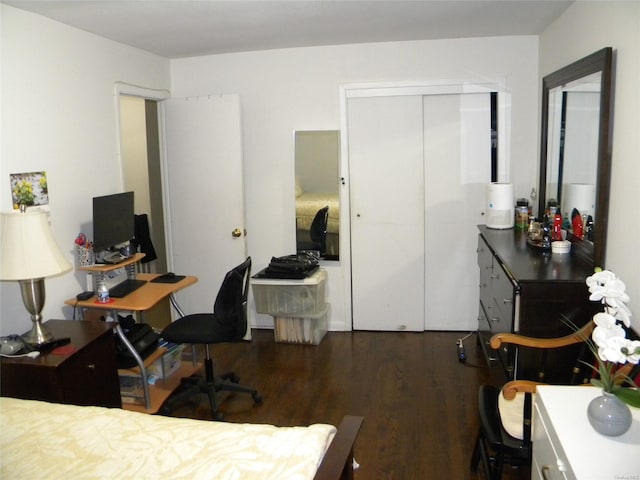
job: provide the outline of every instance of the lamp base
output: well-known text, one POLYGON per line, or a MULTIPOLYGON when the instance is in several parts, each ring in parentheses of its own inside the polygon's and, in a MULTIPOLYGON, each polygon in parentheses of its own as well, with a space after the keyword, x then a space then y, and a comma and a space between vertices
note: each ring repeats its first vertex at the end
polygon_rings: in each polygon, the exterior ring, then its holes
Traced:
POLYGON ((33 323, 32 329, 28 332, 22 335, 23 340, 30 345, 34 346, 38 346, 45 343, 52 341, 54 338, 53 334, 38 320, 34 320, 33 323))

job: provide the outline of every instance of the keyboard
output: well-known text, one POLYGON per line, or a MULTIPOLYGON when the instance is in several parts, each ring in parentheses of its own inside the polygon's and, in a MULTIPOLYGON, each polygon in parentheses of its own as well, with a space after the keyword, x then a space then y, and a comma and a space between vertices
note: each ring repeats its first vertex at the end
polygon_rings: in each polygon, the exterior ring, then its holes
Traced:
POLYGON ((127 279, 122 282, 116 285, 109 289, 109 296, 115 298, 121 298, 126 296, 136 290, 148 282, 144 280, 131 279, 127 279))

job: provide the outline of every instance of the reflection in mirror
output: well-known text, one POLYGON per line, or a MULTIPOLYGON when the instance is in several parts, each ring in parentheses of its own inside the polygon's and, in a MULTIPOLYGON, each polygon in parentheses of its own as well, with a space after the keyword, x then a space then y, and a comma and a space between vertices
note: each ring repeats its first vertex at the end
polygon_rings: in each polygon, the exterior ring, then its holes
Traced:
POLYGON ((544 77, 542 90, 541 147, 538 214, 540 218, 552 206, 558 206, 574 254, 592 265, 603 267, 606 248, 611 160, 611 127, 610 116, 612 93, 612 49, 607 47, 544 77))
POLYGON ((318 251, 325 260, 339 260, 339 254, 339 154, 340 146, 339 131, 295 131, 295 161, 296 229, 297 250, 311 250, 318 251))
POLYGON ((598 221, 595 215, 598 138, 601 78, 601 71, 549 91, 549 109, 548 120, 550 128, 548 137, 547 203, 557 203, 564 220, 564 228, 573 232, 573 221, 578 216, 582 225, 583 237, 589 241, 593 241, 593 233, 589 226, 598 221))

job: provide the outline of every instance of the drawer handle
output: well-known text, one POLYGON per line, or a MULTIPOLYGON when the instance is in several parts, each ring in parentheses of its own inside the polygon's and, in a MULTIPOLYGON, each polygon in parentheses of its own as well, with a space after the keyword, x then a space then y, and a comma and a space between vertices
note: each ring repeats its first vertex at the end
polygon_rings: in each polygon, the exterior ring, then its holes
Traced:
POLYGON ((496 279, 500 277, 496 274, 493 274, 489 277, 492 279, 496 279))
POLYGON ((492 317, 491 316, 490 321, 496 323, 500 321, 500 317, 492 317))
POLYGON ((89 364, 88 363, 87 368, 91 369, 95 369, 96 368, 95 364, 89 364))
POLYGON ((513 299, 511 298, 506 298, 502 300, 504 304, 509 304, 513 303, 513 299))

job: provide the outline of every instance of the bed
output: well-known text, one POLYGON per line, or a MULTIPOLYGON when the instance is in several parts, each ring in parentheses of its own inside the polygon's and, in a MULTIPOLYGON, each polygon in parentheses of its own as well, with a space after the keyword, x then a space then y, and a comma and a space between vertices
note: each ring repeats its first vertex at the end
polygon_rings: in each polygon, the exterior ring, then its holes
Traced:
POLYGON ((329 210, 327 226, 327 234, 337 234, 339 231, 339 198, 337 194, 309 193, 302 193, 296 197, 296 228, 299 230, 309 230, 312 222, 318 210, 329 205, 329 210))
POLYGON ((279 427, 263 424, 237 424, 157 416, 123 410, 100 407, 85 407, 0 397, 0 459, 0 477, 15 479, 39 478, 58 479, 78 478, 85 479, 155 479, 162 478, 181 479, 308 479, 323 480, 352 478, 353 443, 362 421, 361 417, 345 417, 339 427, 323 424, 289 427, 279 427))

